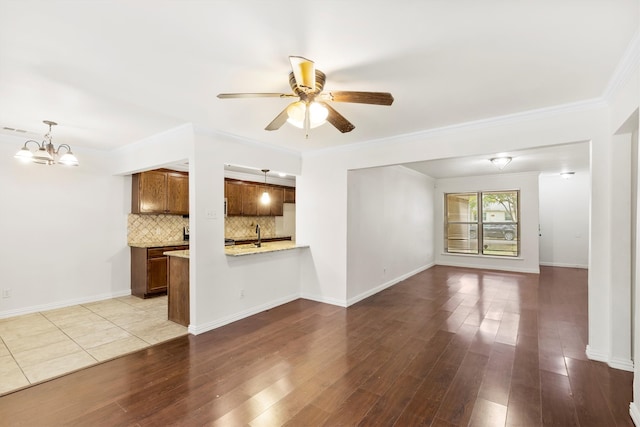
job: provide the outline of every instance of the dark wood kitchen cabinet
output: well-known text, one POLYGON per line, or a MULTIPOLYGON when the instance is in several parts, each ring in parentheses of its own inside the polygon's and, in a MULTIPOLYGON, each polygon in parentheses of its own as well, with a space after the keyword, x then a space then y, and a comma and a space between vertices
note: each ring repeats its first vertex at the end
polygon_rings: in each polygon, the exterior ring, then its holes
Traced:
POLYGON ((242 216, 254 216, 258 215, 258 186, 254 184, 250 183, 243 184, 242 199, 242 216))
POLYGON ((235 181, 225 181, 225 196, 227 205, 226 206, 226 214, 229 216, 235 216, 242 215, 243 187, 242 183, 235 181))
POLYGON ((184 326, 189 326, 190 322, 189 282, 189 259, 175 256, 169 256, 168 262, 169 268, 168 291, 168 320, 175 322, 184 326))
POLYGON ((258 216, 283 216, 283 188, 274 186, 260 186, 258 194, 258 216), (270 204, 263 204, 260 199, 262 195, 266 190, 270 197, 270 204))
POLYGON ((132 203, 131 212, 141 214, 164 214, 187 215, 189 212, 189 185, 188 174, 180 172, 160 169, 140 173, 132 175, 132 203))
POLYGON ((295 203, 295 188, 289 187, 285 187, 284 190, 284 198, 283 202, 286 203, 295 203))
POLYGON ((168 259, 164 252, 176 250, 183 250, 190 249, 188 245, 184 246, 178 246, 156 247, 151 248, 131 247, 131 294, 143 298, 166 293, 168 281, 168 259))
POLYGON ((227 200, 227 216, 283 216, 283 203, 295 203, 295 190, 288 187, 268 184, 266 185, 255 182, 229 179, 225 179, 225 197, 227 200), (272 202, 268 205, 263 205, 260 200, 265 188, 268 192, 272 202))

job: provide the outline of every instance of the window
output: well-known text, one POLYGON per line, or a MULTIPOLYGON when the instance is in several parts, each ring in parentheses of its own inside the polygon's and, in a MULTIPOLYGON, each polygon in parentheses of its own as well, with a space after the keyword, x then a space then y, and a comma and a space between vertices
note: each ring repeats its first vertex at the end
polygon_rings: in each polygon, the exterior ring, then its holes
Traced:
POLYGON ((455 193, 445 194, 445 251, 450 253, 476 254, 506 256, 519 256, 519 191, 492 191, 490 192, 466 193, 455 193))

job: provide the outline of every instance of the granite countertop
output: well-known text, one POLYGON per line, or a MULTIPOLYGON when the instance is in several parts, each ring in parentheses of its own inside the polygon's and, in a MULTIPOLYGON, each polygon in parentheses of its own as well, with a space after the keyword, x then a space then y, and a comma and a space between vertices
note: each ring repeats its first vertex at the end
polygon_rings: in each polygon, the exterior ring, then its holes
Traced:
MULTIPOLYGON (((253 243, 257 241, 257 235, 253 235, 243 236, 239 236, 231 237, 225 236, 225 238, 229 238, 233 240, 238 244, 253 243)), ((263 242, 273 241, 288 240, 292 240, 292 238, 289 234, 285 236, 274 236, 262 237, 263 242)))
POLYGON ((176 257, 189 259, 189 250, 177 250, 173 251, 168 251, 163 253, 163 255, 172 256, 176 257))
POLYGON ((230 246, 225 246, 225 254, 228 256, 241 256, 273 252, 309 247, 305 245, 296 245, 295 241, 286 240, 285 241, 267 242, 263 242, 261 247, 257 247, 253 244, 249 244, 230 246))
POLYGON ((179 241, 175 241, 153 242, 131 242, 127 245, 131 247, 146 248, 162 247, 177 246, 189 246, 189 240, 181 240, 179 241))

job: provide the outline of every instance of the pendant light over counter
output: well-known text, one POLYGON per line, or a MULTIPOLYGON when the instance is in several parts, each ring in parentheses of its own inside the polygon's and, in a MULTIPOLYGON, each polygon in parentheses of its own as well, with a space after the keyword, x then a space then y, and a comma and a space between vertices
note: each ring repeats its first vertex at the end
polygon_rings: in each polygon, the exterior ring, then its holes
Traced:
POLYGON ((264 191, 261 196, 261 203, 265 205, 270 204, 270 196, 268 190, 266 186, 267 182, 267 174, 269 171, 269 169, 262 169, 263 174, 264 172, 265 182, 265 187, 264 191))

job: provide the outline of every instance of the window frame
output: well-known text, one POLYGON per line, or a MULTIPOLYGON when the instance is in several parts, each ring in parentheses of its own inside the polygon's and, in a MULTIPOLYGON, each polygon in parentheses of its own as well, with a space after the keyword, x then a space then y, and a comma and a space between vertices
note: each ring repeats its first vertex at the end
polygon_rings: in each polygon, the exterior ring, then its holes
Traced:
POLYGON ((514 258, 519 256, 521 251, 520 226, 520 215, 521 195, 520 190, 514 189, 508 190, 493 190, 481 191, 444 193, 444 237, 443 241, 445 253, 449 254, 514 258), (497 193, 515 193, 515 203, 516 207, 515 218, 510 214, 511 220, 507 221, 486 221, 486 213, 484 207, 484 196, 488 194, 495 194, 497 193), (490 238, 485 239, 485 224, 499 225, 515 225, 515 233, 509 233, 514 236, 512 239, 504 238, 505 242, 510 242, 515 241, 515 251, 509 251, 509 253, 500 253, 500 251, 491 250, 483 243, 490 238), (466 197, 475 196, 476 200, 475 214, 476 216, 475 221, 450 221, 450 210, 449 201, 450 196, 455 196, 466 197), (452 226, 468 226, 469 229, 467 238, 450 238, 449 234, 452 226), (462 249, 458 248, 451 248, 451 242, 461 242, 462 249), (474 238, 472 228, 475 227, 476 232, 474 238), (468 242, 465 247, 465 242, 468 242))

